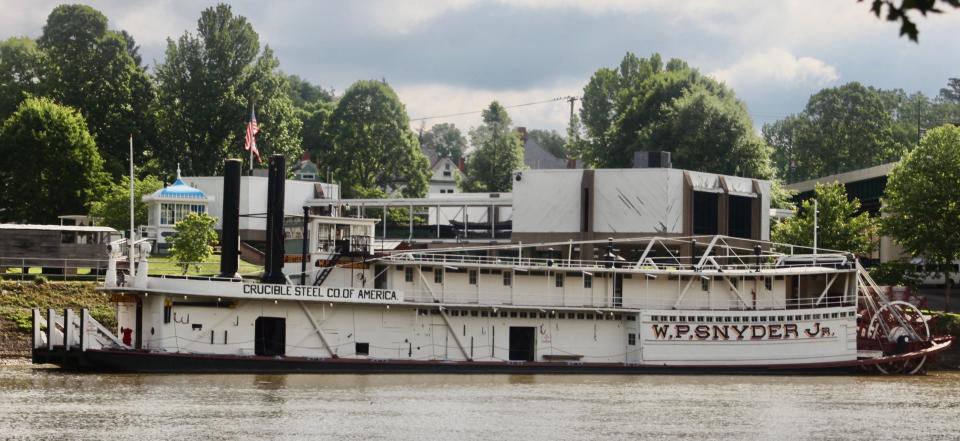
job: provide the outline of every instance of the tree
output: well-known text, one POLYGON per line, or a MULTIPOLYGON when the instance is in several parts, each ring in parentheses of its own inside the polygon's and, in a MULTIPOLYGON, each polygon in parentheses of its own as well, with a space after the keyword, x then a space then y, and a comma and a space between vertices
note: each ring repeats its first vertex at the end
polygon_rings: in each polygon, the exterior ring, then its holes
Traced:
POLYGON ((441 123, 433 126, 427 131, 423 133, 421 141, 422 147, 433 150, 441 157, 448 157, 457 163, 463 156, 468 142, 461 132, 455 125, 448 123, 441 123))
POLYGON ((28 97, 37 95, 39 88, 44 76, 44 55, 33 40, 25 38, 10 38, 0 43, 0 121, 4 120, 15 111, 21 102, 28 97))
POLYGON ((498 101, 494 101, 482 113, 483 124, 470 132, 471 142, 474 149, 467 161, 467 178, 462 185, 466 191, 481 192, 507 192, 511 190, 513 179, 513 172, 523 168, 523 143, 519 135, 510 128, 511 120, 504 107, 498 101))
MULTIPOLYGON (((101 224, 122 231, 129 228, 129 177, 124 176, 99 195, 98 199, 92 202, 90 206, 90 215, 98 219, 101 224)), ((148 175, 141 179, 134 179, 135 220, 137 226, 146 224, 148 219, 148 205, 142 201, 143 196, 148 195, 164 187, 163 181, 154 176, 148 175)))
POLYGON ((824 89, 811 96, 804 110, 800 113, 764 127, 763 132, 765 138, 775 151, 773 155, 778 174, 791 182, 838 173, 896 160, 907 148, 902 135, 899 140, 895 132, 892 111, 885 106, 883 96, 877 90, 852 82, 839 87, 824 89))
MULTIPOLYGON (((944 11, 936 6, 941 5, 946 5, 955 8, 960 7, 960 0, 925 0, 921 1, 909 0, 902 0, 898 3, 894 0, 871 0, 871 10, 876 17, 880 18, 884 13, 884 9, 886 9, 885 20, 895 22, 900 21, 900 37, 905 35, 912 41, 917 42, 919 33, 916 25, 908 15, 913 10, 925 16, 929 13, 934 14, 938 14, 944 11)), ((858 0, 859 3, 865 0, 858 0)))
POLYGON ((171 255, 178 264, 182 266, 185 275, 192 263, 199 272, 202 263, 208 259, 213 253, 213 245, 217 244, 218 236, 214 229, 217 219, 205 213, 190 213, 175 224, 175 233, 172 237, 170 251, 171 255))
POLYGON ((103 164, 83 117, 76 111, 46 98, 27 98, 3 124, 0 130, 0 208, 0 221, 55 223, 58 215, 85 212, 88 204, 106 187, 107 177, 103 170, 103 164))
MULTIPOLYGON (((883 229, 907 251, 916 256, 921 256, 929 264, 948 269, 960 256, 960 230, 957 226, 960 215, 960 206, 957 202, 956 190, 960 187, 960 128, 948 125, 929 130, 918 147, 906 154, 890 173, 883 201, 883 229)), ((950 283, 945 283, 945 310, 950 311, 950 283)))
POLYGON ((550 153, 556 157, 561 158, 567 158, 565 149, 566 143, 566 139, 555 130, 532 129, 527 132, 528 138, 533 140, 550 153))
POLYGON ((315 85, 304 79, 296 75, 283 75, 287 85, 287 93, 291 100, 293 105, 298 108, 304 108, 312 104, 321 103, 329 103, 335 101, 335 96, 332 90, 327 90, 320 86, 315 85))
POLYGON ((877 221, 865 212, 860 212, 860 202, 856 198, 848 199, 844 186, 836 182, 831 184, 817 184, 814 199, 804 201, 794 217, 785 220, 776 225, 771 233, 773 241, 782 243, 809 247, 813 247, 814 207, 813 200, 817 200, 817 244, 818 248, 848 252, 860 255, 867 255, 875 249, 879 227, 877 221))
POLYGON ((299 132, 301 125, 288 94, 288 85, 278 69, 278 63, 268 46, 261 53, 258 34, 243 16, 234 16, 230 6, 221 4, 202 11, 195 34, 185 33, 176 41, 168 40, 165 61, 155 68, 158 87, 157 109, 159 129, 163 144, 156 154, 165 169, 172 169, 181 161, 186 174, 215 174, 226 157, 246 156, 243 150, 245 127, 250 118, 251 106, 255 106, 261 130, 258 140, 258 148, 262 157, 275 153, 283 153, 293 162, 301 152, 299 132))
POLYGON ((133 133, 139 141, 151 148, 154 138, 154 123, 150 106, 154 98, 153 86, 144 67, 139 64, 136 45, 131 36, 124 32, 109 31, 107 18, 96 9, 83 5, 60 5, 50 13, 38 43, 49 61, 45 66, 44 80, 41 86, 43 93, 61 103, 75 108, 83 115, 94 138, 107 170, 117 178, 125 173, 129 157, 127 139, 133 133))
POLYGON ((726 86, 702 74, 681 60, 673 59, 665 64, 657 53, 643 60, 628 52, 617 69, 602 68, 595 72, 584 91, 580 116, 586 131, 581 155, 587 164, 598 167, 619 168, 632 166, 634 152, 643 150, 652 151, 666 150, 674 152, 673 165, 687 169, 764 178, 770 178, 769 150, 755 134, 745 107, 726 86))
POLYGON ((333 142, 333 149, 320 157, 320 161, 332 168, 334 176, 341 185, 341 190, 350 197, 377 189, 398 191, 406 197, 420 197, 427 193, 429 179, 429 162, 421 151, 417 138, 409 127, 409 118, 403 105, 392 88, 384 82, 372 80, 364 80, 355 83, 349 87, 339 101, 329 123, 329 129, 333 142))

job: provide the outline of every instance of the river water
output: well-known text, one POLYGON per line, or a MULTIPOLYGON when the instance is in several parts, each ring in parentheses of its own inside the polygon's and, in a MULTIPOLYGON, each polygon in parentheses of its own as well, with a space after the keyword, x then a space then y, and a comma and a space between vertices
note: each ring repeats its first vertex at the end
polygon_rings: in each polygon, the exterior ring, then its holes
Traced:
POLYGON ((44 438, 121 440, 168 439, 322 439, 493 440, 670 439, 789 440, 820 439, 960 439, 960 372, 941 372, 915 377, 664 376, 356 375, 127 375, 69 374, 21 363, 0 367, 0 439, 33 439, 44 438))

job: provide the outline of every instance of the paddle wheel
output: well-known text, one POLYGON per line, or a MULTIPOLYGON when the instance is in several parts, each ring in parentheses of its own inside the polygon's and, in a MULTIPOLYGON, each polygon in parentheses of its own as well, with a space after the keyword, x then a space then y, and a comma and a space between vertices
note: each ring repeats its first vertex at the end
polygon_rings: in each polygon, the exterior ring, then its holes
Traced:
POLYGON ((928 318, 913 304, 903 301, 891 301, 859 263, 857 263, 859 296, 858 303, 859 312, 858 323, 858 349, 862 353, 870 355, 872 363, 865 363, 865 367, 874 366, 880 372, 886 374, 915 374, 921 372, 927 360, 928 350, 940 342, 931 335, 928 323, 928 318))

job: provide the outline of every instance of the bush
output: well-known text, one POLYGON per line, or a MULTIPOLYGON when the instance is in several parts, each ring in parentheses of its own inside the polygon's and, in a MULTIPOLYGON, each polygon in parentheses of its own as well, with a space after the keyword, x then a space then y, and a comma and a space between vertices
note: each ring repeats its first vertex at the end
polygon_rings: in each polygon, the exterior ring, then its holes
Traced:
POLYGON ((951 335, 956 338, 960 338, 960 314, 943 313, 935 312, 930 312, 933 317, 929 323, 931 332, 934 335, 951 335))
POLYGON ((41 286, 46 284, 48 280, 45 276, 41 275, 35 275, 33 279, 33 283, 36 285, 41 286))

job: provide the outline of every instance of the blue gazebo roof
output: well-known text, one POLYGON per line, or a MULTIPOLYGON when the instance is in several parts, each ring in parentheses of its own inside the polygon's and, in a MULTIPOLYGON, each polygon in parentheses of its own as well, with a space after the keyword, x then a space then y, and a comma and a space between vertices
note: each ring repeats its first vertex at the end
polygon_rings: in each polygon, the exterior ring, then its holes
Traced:
POLYGON ((153 193, 152 197, 159 198, 192 199, 206 199, 206 196, 204 192, 188 185, 179 178, 170 185, 153 193))

